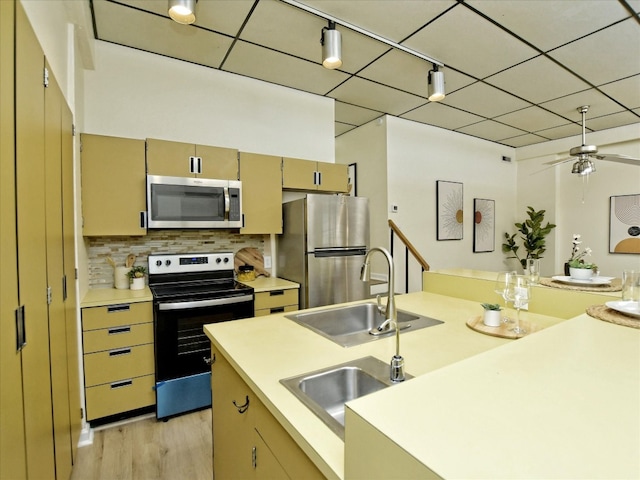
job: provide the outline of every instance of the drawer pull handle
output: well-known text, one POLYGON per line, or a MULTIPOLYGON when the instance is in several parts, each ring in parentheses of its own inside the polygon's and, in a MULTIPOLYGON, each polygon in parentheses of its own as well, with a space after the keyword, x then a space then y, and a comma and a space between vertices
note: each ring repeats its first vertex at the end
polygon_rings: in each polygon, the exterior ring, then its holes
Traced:
POLYGON ((107 307, 107 311, 108 313, 112 313, 125 312, 130 310, 130 305, 128 304, 118 304, 120 305, 115 305, 107 307))
POLYGON ((238 405, 235 400, 232 401, 233 405, 237 408, 238 412, 238 413, 242 414, 246 412, 248 410, 249 406, 249 398, 250 397, 246 396, 246 401, 244 405, 238 405))
POLYGON ((131 379, 127 380, 125 380, 117 382, 111 383, 110 386, 111 389, 123 388, 124 387, 131 386, 133 383, 131 379))
POLYGON ((108 335, 113 335, 125 333, 130 333, 132 327, 128 326, 124 326, 126 327, 122 327, 110 328, 108 331, 108 335))
POLYGON ((269 292, 270 294, 270 296, 279 296, 284 295, 284 290, 274 290, 269 292))
POLYGON ((285 308, 283 307, 278 307, 270 309, 270 313, 281 313, 285 311, 285 308))
POLYGON ((131 353, 131 348, 122 348, 124 349, 110 350, 109 352, 109 356, 112 357, 123 355, 126 355, 131 353))

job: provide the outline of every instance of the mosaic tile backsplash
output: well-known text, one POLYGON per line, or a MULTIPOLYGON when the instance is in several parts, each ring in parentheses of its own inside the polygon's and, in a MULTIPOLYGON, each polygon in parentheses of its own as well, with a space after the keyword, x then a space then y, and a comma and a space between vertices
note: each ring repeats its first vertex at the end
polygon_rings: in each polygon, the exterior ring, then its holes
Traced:
POLYGON ((136 255, 135 265, 142 265, 148 268, 148 255, 153 254, 176 253, 176 254, 187 253, 235 252, 245 247, 254 247, 264 253, 264 235, 247 235, 225 230, 210 231, 206 230, 150 230, 146 236, 138 237, 86 237, 89 269, 89 288, 114 288, 114 269, 106 259, 110 256, 118 266, 124 266, 127 255, 131 253, 136 255))

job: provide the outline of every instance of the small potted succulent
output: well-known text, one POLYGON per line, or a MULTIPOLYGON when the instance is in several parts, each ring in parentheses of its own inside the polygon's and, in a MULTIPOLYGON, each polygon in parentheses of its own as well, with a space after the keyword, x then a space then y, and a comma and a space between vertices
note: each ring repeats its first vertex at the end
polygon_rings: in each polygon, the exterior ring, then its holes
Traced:
POLYGON ((501 313, 502 307, 498 304, 483 303, 481 304, 484 309, 483 323, 488 326, 497 327, 501 325, 502 323, 501 313))
POLYGON ((582 251, 580 251, 580 246, 581 243, 579 234, 573 234, 571 258, 567 262, 569 276, 573 279, 582 280, 589 280, 598 269, 597 264, 586 262, 584 257, 591 255, 592 251, 588 246, 582 251))
POLYGON ((127 274, 130 280, 130 290, 139 290, 144 288, 145 284, 145 278, 146 268, 143 266, 133 266, 127 274))

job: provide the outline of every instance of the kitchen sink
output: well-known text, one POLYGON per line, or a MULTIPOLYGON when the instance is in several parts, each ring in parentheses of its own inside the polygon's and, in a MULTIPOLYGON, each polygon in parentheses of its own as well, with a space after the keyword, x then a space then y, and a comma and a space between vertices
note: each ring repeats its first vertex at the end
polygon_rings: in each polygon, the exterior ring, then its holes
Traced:
MULTIPOLYGON (((395 330, 382 334, 373 335, 368 332, 379 326, 385 319, 384 315, 380 313, 375 303, 358 304, 286 315, 286 317, 335 342, 344 347, 349 347, 393 335, 395 330)), ((443 323, 442 321, 398 309, 397 314, 398 322, 401 332, 412 331, 443 323)))
MULTIPOLYGON (((346 402, 383 389, 393 385, 390 379, 390 368, 388 364, 374 357, 368 356, 348 362, 312 372, 281 380, 279 381, 339 436, 344 439, 344 412, 346 402)), ((407 379, 412 378, 411 374, 406 376, 407 379)))

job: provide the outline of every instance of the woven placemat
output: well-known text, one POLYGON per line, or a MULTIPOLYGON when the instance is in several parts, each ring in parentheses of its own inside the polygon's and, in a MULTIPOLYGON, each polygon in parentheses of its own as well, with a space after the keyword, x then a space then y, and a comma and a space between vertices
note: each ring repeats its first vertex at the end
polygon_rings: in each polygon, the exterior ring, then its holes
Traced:
POLYGON ((626 326, 633 328, 640 329, 640 319, 626 315, 615 310, 609 308, 605 305, 593 305, 587 308, 586 313, 594 318, 616 324, 626 326))
POLYGON ((593 286, 581 285, 572 285, 557 281, 550 278, 540 278, 539 283, 543 285, 561 289, 580 291, 607 292, 617 292, 622 290, 622 283, 621 279, 617 278, 612 279, 610 284, 593 286))

